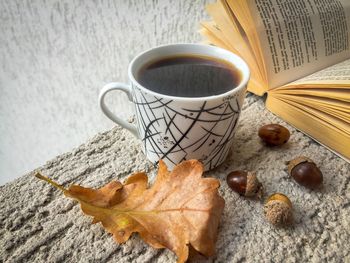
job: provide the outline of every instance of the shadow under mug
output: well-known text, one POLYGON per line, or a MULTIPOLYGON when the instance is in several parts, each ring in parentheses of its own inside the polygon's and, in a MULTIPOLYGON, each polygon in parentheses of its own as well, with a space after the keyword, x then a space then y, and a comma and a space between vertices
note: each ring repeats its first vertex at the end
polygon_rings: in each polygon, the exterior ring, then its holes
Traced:
POLYGON ((144 152, 149 160, 156 164, 161 158, 170 169, 183 160, 198 159, 204 164, 205 170, 209 170, 221 164, 227 156, 232 145, 235 130, 241 110, 250 73, 248 66, 240 57, 228 51, 218 47, 199 44, 171 44, 153 48, 138 55, 129 63, 128 74, 130 85, 116 82, 105 85, 99 95, 99 104, 102 110, 108 118, 125 128, 142 141, 144 152), (232 89, 222 94, 205 97, 179 97, 160 94, 143 87, 137 80, 136 75, 144 65, 161 58, 177 55, 196 55, 210 57, 214 59, 221 59, 231 64, 241 72, 241 80, 238 86, 232 83, 232 89), (104 99, 107 93, 114 90, 119 90, 125 92, 130 100, 135 106, 137 125, 131 124, 117 116, 106 106, 104 99))

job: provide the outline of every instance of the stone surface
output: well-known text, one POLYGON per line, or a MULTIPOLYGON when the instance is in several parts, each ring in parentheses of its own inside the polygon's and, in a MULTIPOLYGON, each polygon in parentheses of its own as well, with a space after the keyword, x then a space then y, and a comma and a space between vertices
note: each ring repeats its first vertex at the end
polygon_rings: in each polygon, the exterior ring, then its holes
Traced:
MULTIPOLYGON (((191 260, 198 262, 350 262, 350 166, 340 158, 281 121, 276 117, 264 109, 263 100, 254 96, 248 95, 237 131, 234 146, 227 160, 219 167, 204 175, 218 178, 221 182, 220 193, 224 197, 226 204, 219 229, 216 258, 206 259, 196 256, 191 260), (281 192, 289 196, 294 206, 294 225, 287 228, 275 228, 266 222, 262 214, 263 202, 244 198, 230 191, 225 181, 226 174, 233 169, 243 169, 256 170, 258 177, 264 185, 266 194, 281 192), (324 189, 312 191, 299 186, 288 177, 284 162, 302 154, 312 157, 324 173, 324 189), (291 132, 291 140, 281 147, 269 148, 261 144, 256 132, 260 126, 272 122, 277 122, 289 128, 291 132)), ((116 244, 110 235, 104 231, 100 224, 90 225, 91 219, 83 214, 76 202, 66 198, 57 190, 33 177, 31 172, 13 182, 0 187, 0 262, 175 262, 176 258, 173 253, 167 250, 157 250, 146 245, 136 234, 123 245, 116 244)), ((117 127, 109 131, 97 135, 86 143, 70 152, 57 157, 38 169, 44 174, 66 186, 74 183, 92 187, 99 187, 113 179, 122 180, 135 171, 144 170, 153 178, 156 171, 151 164, 146 161, 137 141, 126 131, 117 127)))

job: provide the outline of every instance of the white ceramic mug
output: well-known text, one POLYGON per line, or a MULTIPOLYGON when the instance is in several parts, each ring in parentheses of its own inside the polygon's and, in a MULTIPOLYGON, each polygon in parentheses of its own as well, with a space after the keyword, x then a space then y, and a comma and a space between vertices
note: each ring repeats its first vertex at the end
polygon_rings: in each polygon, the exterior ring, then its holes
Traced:
POLYGON ((143 145, 143 150, 149 160, 156 164, 161 158, 171 168, 183 160, 192 159, 199 159, 204 165, 206 171, 214 168, 224 161, 232 145, 234 133, 241 110, 250 73, 248 66, 240 57, 228 51, 218 47, 199 44, 173 44, 161 46, 145 51, 134 58, 129 65, 128 70, 130 85, 116 82, 105 85, 99 95, 99 103, 102 110, 110 119, 125 128, 142 141, 143 145), (234 65, 241 73, 241 80, 238 86, 232 83, 232 89, 222 94, 204 97, 178 97, 154 92, 141 85, 137 80, 137 73, 144 65, 168 56, 186 55, 204 56, 223 60, 234 65), (137 125, 131 124, 112 113, 106 105, 104 99, 106 94, 113 90, 120 90, 126 93, 130 101, 134 102, 136 113, 137 125))

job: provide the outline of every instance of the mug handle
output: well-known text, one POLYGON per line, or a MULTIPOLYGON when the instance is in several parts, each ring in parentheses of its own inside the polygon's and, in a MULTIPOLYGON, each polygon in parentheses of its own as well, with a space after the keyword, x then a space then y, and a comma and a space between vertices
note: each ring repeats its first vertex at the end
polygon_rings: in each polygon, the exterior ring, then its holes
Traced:
POLYGON ((139 138, 139 137, 136 125, 131 124, 125 120, 124 120, 117 116, 109 110, 105 103, 105 96, 111 91, 115 90, 119 90, 124 92, 127 94, 129 101, 133 102, 132 97, 131 90, 130 86, 123 83, 115 82, 111 82, 113 83, 106 84, 102 89, 99 94, 99 105, 104 114, 110 119, 124 128, 130 131, 135 137, 139 138))

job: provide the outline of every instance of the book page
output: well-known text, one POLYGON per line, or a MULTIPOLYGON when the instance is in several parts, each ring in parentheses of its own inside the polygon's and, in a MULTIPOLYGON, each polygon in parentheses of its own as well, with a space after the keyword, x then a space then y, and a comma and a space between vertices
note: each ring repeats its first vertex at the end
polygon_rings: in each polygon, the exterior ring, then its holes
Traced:
MULTIPOLYGON (((263 65, 259 64, 251 48, 248 43, 247 37, 241 27, 228 5, 227 2, 223 0, 219 0, 218 2, 206 5, 207 11, 214 20, 216 22, 201 22, 202 26, 223 42, 227 47, 228 45, 230 51, 242 57, 248 63, 251 73, 251 77, 248 86, 249 91, 250 91, 261 96, 267 90, 268 84, 267 86, 266 74, 261 74, 265 71, 263 65)), ((212 41, 213 44, 223 47, 218 41, 212 41)), ((207 35, 212 40, 216 40, 211 37, 207 35)))
POLYGON ((254 22, 264 54, 263 54, 267 71, 267 75, 270 88, 274 88, 296 80, 334 64, 342 61, 350 57, 350 0, 295 0, 291 1, 269 0, 247 0, 250 11, 255 18, 254 22))
MULTIPOLYGON (((283 100, 269 95, 266 102, 266 106, 270 111, 279 116, 291 125, 295 127, 333 151, 349 162, 350 156, 350 137, 348 134, 337 128, 333 121, 332 117, 324 119, 314 115, 313 112, 306 111, 305 108, 301 109, 301 108, 291 104, 289 100, 283 100)), ((349 125, 345 130, 349 131, 349 125)))
POLYGON ((317 97, 328 98, 341 101, 350 102, 350 94, 349 90, 343 89, 338 89, 322 87, 323 88, 316 87, 310 88, 306 88, 302 85, 300 89, 300 85, 298 85, 291 88, 282 89, 278 88, 273 90, 267 94, 269 94, 269 96, 274 96, 278 94, 286 94, 304 96, 304 95, 317 97))
POLYGON ((286 85, 286 86, 299 85, 307 85, 309 84, 314 85, 318 84, 323 85, 327 84, 328 85, 337 86, 341 84, 342 88, 348 87, 350 93, 350 58, 344 61, 312 74, 286 85))
POLYGON ((282 94, 275 94, 275 98, 278 98, 283 99, 287 101, 293 101, 296 103, 319 110, 345 121, 350 124, 350 103, 343 102, 336 100, 329 99, 325 98, 318 98, 307 96, 301 96, 295 95, 297 96, 282 94))

